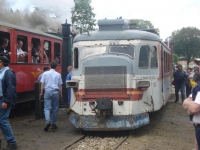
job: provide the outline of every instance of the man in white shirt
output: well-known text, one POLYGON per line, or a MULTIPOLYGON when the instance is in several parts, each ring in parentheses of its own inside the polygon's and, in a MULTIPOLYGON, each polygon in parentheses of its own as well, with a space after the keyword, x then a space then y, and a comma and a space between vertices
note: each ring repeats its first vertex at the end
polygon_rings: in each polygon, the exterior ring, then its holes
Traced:
POLYGON ((23 42, 20 40, 18 40, 17 45, 17 55, 18 61, 24 61, 25 55, 26 57, 27 55, 29 54, 21 49, 23 45, 23 42))
POLYGON ((57 129, 56 121, 57 117, 57 114, 59 106, 59 94, 62 100, 62 84, 63 84, 60 73, 56 72, 55 69, 57 67, 57 63, 53 61, 50 64, 51 69, 50 70, 43 73, 41 80, 41 86, 40 97, 42 97, 43 93, 44 90, 44 111, 46 123, 46 125, 44 129, 44 131, 48 131, 50 126, 51 126, 52 123, 52 129, 57 129), (51 106, 53 107, 52 110, 52 121, 50 120, 50 116, 51 106))

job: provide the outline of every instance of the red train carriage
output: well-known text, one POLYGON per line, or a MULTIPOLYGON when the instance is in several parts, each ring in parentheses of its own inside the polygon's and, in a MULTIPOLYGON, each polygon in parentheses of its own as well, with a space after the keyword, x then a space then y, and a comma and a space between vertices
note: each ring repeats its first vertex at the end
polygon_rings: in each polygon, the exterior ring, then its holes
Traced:
POLYGON ((44 67, 49 66, 49 62, 53 61, 54 60, 59 63, 56 69, 56 70, 61 73, 61 66, 62 62, 61 58, 62 52, 61 47, 62 49, 62 38, 35 30, 33 30, 26 28, 6 23, 0 21, 0 39, 5 38, 9 39, 9 43, 7 48, 5 49, 12 53, 12 55, 10 58, 10 63, 9 67, 13 69, 16 74, 17 82, 18 101, 17 102, 29 101, 34 99, 34 83, 42 72, 44 67), (42 57, 39 63, 33 63, 33 57, 31 53, 32 49, 32 47, 34 43, 40 44, 40 48, 42 57), (28 53, 28 55, 22 59, 18 58, 17 55, 17 41, 19 40, 23 42, 22 50, 28 53), (46 56, 45 55, 44 53, 46 53, 47 58, 43 58, 46 56))

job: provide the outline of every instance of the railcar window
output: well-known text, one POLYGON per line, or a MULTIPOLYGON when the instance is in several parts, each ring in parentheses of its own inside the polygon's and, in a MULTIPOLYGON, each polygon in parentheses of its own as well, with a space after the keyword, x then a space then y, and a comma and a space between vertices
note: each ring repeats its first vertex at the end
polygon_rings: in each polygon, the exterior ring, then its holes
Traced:
POLYGON ((48 63, 51 62, 51 42, 50 41, 46 41, 45 39, 44 44, 44 63, 48 63))
POLYGON ((158 66, 157 53, 157 49, 154 45, 152 48, 151 46, 151 65, 150 63, 151 68, 157 68, 158 66))
POLYGON ((75 48, 74 51, 74 68, 77 69, 78 67, 78 62, 79 64, 78 59, 79 61, 78 54, 78 48, 75 48))
POLYGON ((139 67, 144 68, 148 68, 149 66, 149 59, 150 47, 146 45, 147 46, 143 46, 140 48, 139 63, 139 67))
POLYGON ((164 50, 164 62, 163 60, 164 64, 164 73, 166 73, 166 52, 164 50))
POLYGON ((27 38, 26 36, 18 35, 17 38, 17 43, 16 48, 17 46, 16 52, 17 50, 16 54, 17 52, 17 62, 21 62, 25 63, 23 62, 28 62, 28 45, 27 38))
POLYGON ((106 53, 106 46, 93 46, 91 47, 84 47, 81 52, 82 52, 82 58, 86 58, 86 57, 99 54, 103 54, 106 53))
MULTIPOLYGON (((9 33, 0 31, 0 45, 1 43, 0 48, 0 54, 1 56, 6 54, 5 53, 4 49, 5 51, 6 49, 9 53, 10 51, 10 34, 9 33), (7 38, 9 42, 8 42, 9 43, 5 45, 5 39, 7 41, 7 38)), ((7 53, 6 56, 8 56, 9 58, 9 56, 7 53)))
POLYGON ((110 52, 113 53, 124 54, 128 55, 132 57, 134 57, 134 47, 130 45, 119 45, 115 46, 110 46, 110 52))
POLYGON ((54 43, 54 61, 58 62, 56 63, 58 64, 62 63, 60 61, 60 43, 54 43))
POLYGON ((42 58, 41 51, 40 39, 34 38, 32 38, 32 48, 31 53, 32 59, 32 63, 40 63, 42 58))
POLYGON ((166 62, 165 60, 166 66, 166 72, 168 72, 168 54, 166 52, 166 62))
POLYGON ((170 64, 169 66, 170 62, 170 56, 171 55, 167 54, 167 66, 168 70, 166 71, 170 72, 170 64))

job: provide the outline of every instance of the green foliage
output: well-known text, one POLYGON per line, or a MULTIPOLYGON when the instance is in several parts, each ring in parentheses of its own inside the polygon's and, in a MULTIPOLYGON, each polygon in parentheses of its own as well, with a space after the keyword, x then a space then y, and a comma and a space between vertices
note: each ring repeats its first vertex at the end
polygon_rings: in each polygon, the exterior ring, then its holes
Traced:
POLYGON ((136 19, 130 19, 130 29, 138 29, 136 28, 141 29, 155 29, 158 35, 159 35, 159 29, 158 28, 154 28, 153 24, 149 21, 148 20, 136 19))
POLYGON ((173 54, 174 65, 175 64, 177 64, 179 60, 179 58, 177 54, 173 54))
POLYGON ((188 28, 183 28, 180 30, 174 31, 172 34, 172 38, 171 42, 173 43, 173 48, 175 53, 179 56, 184 58, 187 62, 188 65, 191 60, 192 59, 196 57, 200 57, 200 30, 194 27, 186 27, 188 28))
POLYGON ((86 32, 90 30, 94 30, 94 26, 97 24, 95 24, 96 20, 94 19, 95 15, 92 11, 93 11, 93 9, 90 5, 91 0, 82 0, 78 1, 75 1, 75 6, 73 12, 72 10, 72 14, 71 21, 72 19, 72 24, 76 29, 81 31, 82 32, 86 32))

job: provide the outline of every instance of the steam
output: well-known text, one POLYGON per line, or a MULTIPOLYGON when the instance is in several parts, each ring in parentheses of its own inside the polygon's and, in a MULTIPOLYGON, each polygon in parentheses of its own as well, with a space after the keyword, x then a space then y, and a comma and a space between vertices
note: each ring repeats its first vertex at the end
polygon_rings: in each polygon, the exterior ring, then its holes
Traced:
POLYGON ((67 19, 69 24, 71 21, 71 10, 74 6, 74 1, 72 0, 41 0, 10 0, 0 0, 0 21, 1 21, 21 26, 27 27, 32 29, 36 29, 40 30, 44 32, 48 31, 57 32, 61 28, 61 24, 66 22, 65 20, 67 19), (34 7, 42 8, 40 11, 34 10, 33 6, 34 7))

